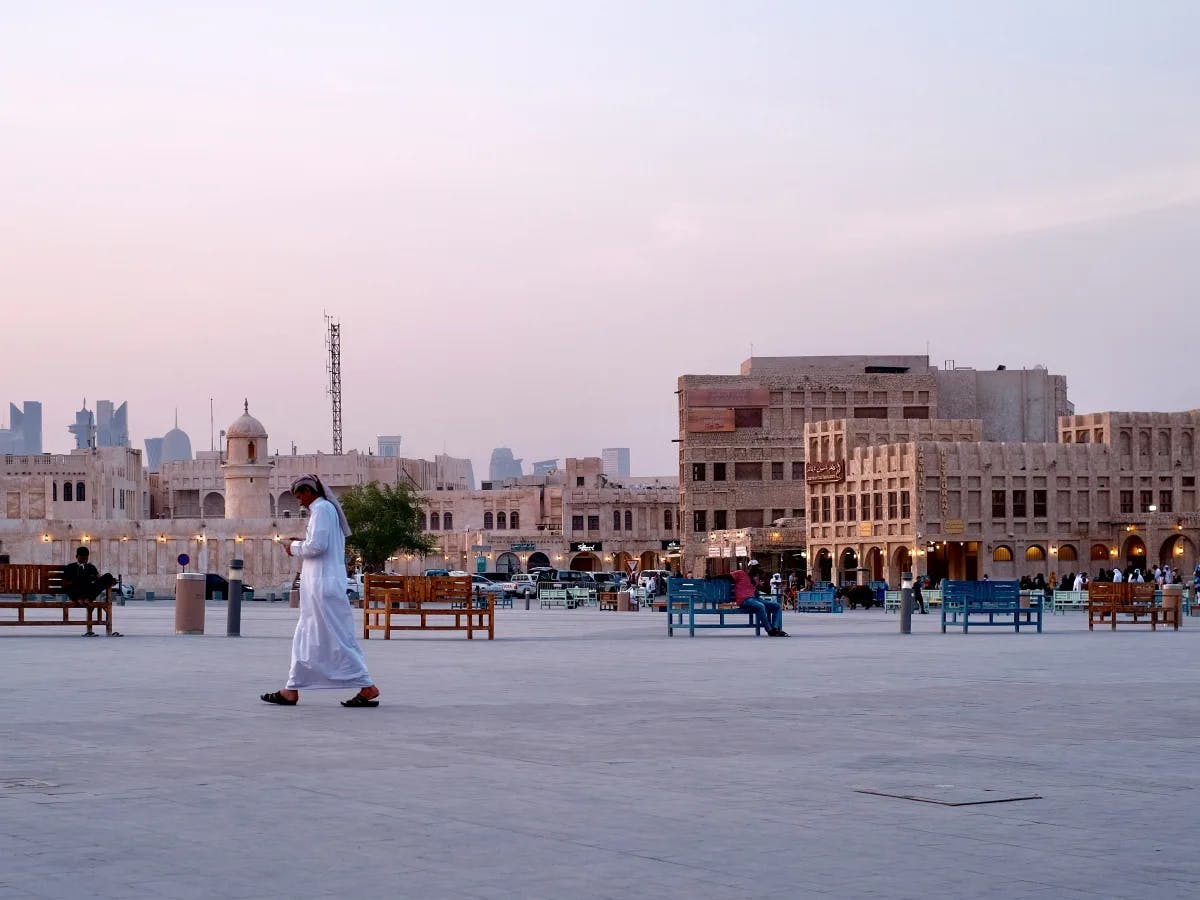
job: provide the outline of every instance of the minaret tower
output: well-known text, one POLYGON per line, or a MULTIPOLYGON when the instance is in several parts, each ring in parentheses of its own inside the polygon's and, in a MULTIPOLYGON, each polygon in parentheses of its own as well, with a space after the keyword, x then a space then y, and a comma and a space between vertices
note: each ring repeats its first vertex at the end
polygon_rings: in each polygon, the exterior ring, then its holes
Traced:
POLYGON ((268 457, 267 433, 261 422, 248 413, 248 399, 244 405, 244 414, 232 423, 226 431, 226 457, 223 465, 225 480, 225 515, 227 519, 255 518, 262 519, 270 518, 270 475, 272 467, 268 457))

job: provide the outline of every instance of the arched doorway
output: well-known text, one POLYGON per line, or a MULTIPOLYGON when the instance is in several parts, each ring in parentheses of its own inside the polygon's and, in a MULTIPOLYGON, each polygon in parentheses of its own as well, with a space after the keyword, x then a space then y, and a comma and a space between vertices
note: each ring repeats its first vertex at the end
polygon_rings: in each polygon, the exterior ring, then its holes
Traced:
POLYGON ((504 552, 498 556, 496 564, 496 572, 507 574, 517 573, 521 571, 520 561, 516 554, 509 552, 504 552))
MULTIPOLYGON (((1182 534, 1176 534, 1168 538, 1163 544, 1160 550, 1159 559, 1160 565, 1167 565, 1183 575, 1190 575, 1194 568, 1197 558, 1195 545, 1189 538, 1182 534)), ((1185 581, 1190 582, 1190 576, 1185 581)))
POLYGON ((867 569, 867 578, 871 581, 880 581, 884 580, 884 561, 882 551, 877 547, 873 547, 868 550, 865 559, 865 566, 867 569))
POLYGON ((1139 535, 1131 535, 1124 543, 1121 558, 1125 560, 1126 564, 1142 571, 1146 572, 1146 545, 1139 535))
POLYGON ((570 569, 573 571, 591 572, 600 570, 599 560, 593 553, 583 552, 575 555, 570 564, 570 569))
POLYGON ((529 556, 528 563, 529 569, 550 567, 550 559, 544 552, 534 552, 529 556))
POLYGON ((908 547, 900 547, 895 550, 892 560, 892 566, 888 580, 890 585, 894 588, 898 588, 905 573, 912 573, 912 553, 908 547))
POLYGON ((847 548, 840 553, 839 562, 839 583, 847 581, 853 581, 857 579, 858 555, 856 551, 851 548, 847 548))
POLYGON ((1057 551, 1057 557, 1060 563, 1074 563, 1078 561, 1078 553, 1075 547, 1069 544, 1065 544, 1060 546, 1057 551))
POLYGON ((628 564, 635 559, 629 552, 622 551, 615 554, 613 563, 614 571, 628 575, 632 572, 628 564))
POLYGON ((210 492, 204 498, 202 506, 202 515, 206 518, 224 518, 225 514, 225 500, 222 494, 215 492, 210 492))
POLYGON ((832 573, 833 565, 831 553, 828 549, 821 548, 817 554, 814 570, 814 581, 824 582, 828 583, 832 581, 832 573))
POLYGON ((642 553, 640 557, 640 569, 644 571, 658 568, 658 561, 657 554, 653 551, 648 550, 642 553))
POLYGON ((1112 555, 1106 545, 1100 544, 1093 544, 1090 549, 1089 559, 1093 563, 1099 563, 1108 564, 1112 555))

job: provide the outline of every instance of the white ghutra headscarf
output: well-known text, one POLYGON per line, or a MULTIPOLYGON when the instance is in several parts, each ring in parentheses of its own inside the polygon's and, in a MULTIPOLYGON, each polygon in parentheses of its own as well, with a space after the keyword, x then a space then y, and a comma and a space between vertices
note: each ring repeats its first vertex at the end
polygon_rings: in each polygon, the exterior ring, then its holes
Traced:
POLYGON ((304 475, 292 481, 291 490, 293 494, 301 487, 307 486, 311 489, 320 497, 328 501, 335 509, 343 535, 348 537, 351 533, 349 523, 341 506, 332 492, 326 490, 319 478, 315 475, 304 475))

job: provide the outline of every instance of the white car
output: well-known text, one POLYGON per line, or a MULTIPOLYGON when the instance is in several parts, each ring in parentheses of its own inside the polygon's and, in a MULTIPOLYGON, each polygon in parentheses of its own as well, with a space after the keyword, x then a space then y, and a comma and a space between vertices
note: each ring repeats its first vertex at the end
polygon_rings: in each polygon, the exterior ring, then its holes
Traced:
POLYGON ((502 586, 508 595, 524 598, 531 598, 537 596, 538 584, 535 575, 514 573, 508 582, 504 582, 502 586))

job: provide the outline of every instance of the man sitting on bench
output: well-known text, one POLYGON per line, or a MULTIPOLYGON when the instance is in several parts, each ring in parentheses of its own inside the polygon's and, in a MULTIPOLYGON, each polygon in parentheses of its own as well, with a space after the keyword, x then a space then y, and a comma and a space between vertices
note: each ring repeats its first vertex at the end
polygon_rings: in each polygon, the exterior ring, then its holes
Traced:
POLYGON ((774 637, 787 637, 787 633, 780 627, 782 620, 782 607, 780 602, 760 596, 757 591, 761 576, 758 561, 751 559, 746 570, 735 570, 730 576, 734 600, 741 609, 756 616, 762 628, 766 630, 768 635, 774 637))
POLYGON ((76 552, 76 562, 65 566, 63 573, 63 589, 69 599, 82 604, 94 601, 107 589, 116 584, 116 579, 109 573, 100 576, 96 567, 89 562, 89 550, 85 547, 79 547, 76 552))

